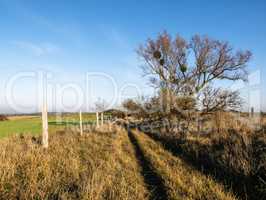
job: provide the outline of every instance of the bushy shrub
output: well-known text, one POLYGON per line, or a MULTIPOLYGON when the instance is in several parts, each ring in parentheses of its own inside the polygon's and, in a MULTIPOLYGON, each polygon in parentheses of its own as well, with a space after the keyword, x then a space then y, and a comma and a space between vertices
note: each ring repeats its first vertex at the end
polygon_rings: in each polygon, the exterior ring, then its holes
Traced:
POLYGON ((4 115, 0 115, 0 121, 5 121, 9 119, 4 115))

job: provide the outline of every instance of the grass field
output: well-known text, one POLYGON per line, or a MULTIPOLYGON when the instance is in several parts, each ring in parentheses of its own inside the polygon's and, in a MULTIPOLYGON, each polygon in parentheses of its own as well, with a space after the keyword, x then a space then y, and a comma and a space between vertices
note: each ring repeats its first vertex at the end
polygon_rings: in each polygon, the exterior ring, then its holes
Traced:
POLYGON ((35 135, 39 134, 41 131, 41 121, 40 117, 35 117, 27 118, 19 117, 21 118, 16 118, 5 121, 0 122, 0 138, 6 137, 15 134, 26 134, 24 133, 35 135))
POLYGON ((29 136, 21 137, 13 136, 0 140, 0 199, 40 199, 64 199, 113 200, 120 199, 127 200, 131 199, 142 200, 154 199, 158 200, 179 199, 197 199, 202 200, 225 199, 232 200, 236 198, 230 191, 226 191, 223 186, 217 183, 210 177, 204 175, 185 163, 179 158, 172 155, 159 144, 142 133, 135 132, 131 133, 119 127, 114 127, 108 130, 105 126, 95 131, 91 132, 81 137, 77 134, 65 132, 51 135, 50 140, 50 145, 48 149, 44 149, 29 136))
MULTIPOLYGON (((132 129, 127 130, 120 126, 106 124, 98 128, 94 126, 84 131, 84 135, 80 136, 78 129, 65 129, 66 123, 79 127, 79 114, 65 114, 60 118, 50 114, 49 119, 49 148, 44 150, 41 145, 41 120, 40 116, 11 116, 8 121, 0 122, 1 137, 0 142, 0 199, 44 199, 88 199, 92 200, 117 199, 159 199, 178 199, 198 200, 226 199, 230 200, 237 199, 265 199, 266 190, 265 179, 265 152, 266 144, 265 135, 242 129, 238 132, 214 132, 210 135, 198 135, 190 134, 185 140, 180 140, 178 136, 161 131, 154 133, 146 133, 132 129), (21 132, 25 137, 18 137, 21 132)), ((95 114, 83 114, 84 123, 95 123, 95 114)))
MULTIPOLYGON (((10 116, 8 121, 0 121, 0 138, 6 137, 12 135, 22 134, 39 135, 41 132, 42 126, 41 117, 39 116, 10 116)), ((66 123, 79 124, 79 115, 77 114, 64 114, 61 116, 57 117, 54 115, 49 116, 49 129, 51 133, 52 133, 56 131, 64 129, 66 123)), ((95 119, 95 114, 87 113, 83 115, 83 122, 86 123, 94 123, 95 119)))

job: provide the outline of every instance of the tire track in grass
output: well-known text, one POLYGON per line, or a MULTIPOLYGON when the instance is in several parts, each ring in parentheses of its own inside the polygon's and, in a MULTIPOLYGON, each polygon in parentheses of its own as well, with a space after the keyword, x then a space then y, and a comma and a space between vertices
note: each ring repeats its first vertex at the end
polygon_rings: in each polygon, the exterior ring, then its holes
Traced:
POLYGON ((134 147, 135 151, 135 155, 141 167, 141 174, 143 175, 144 179, 146 185, 148 190, 149 190, 151 195, 150 198, 152 200, 168 200, 167 191, 163 182, 162 178, 153 170, 152 165, 145 157, 136 139, 133 135, 131 131, 132 130, 128 130, 128 135, 130 140, 134 147))
POLYGON ((254 198, 254 195, 246 191, 247 189, 249 190, 252 188, 245 186, 247 185, 247 181, 244 176, 239 176, 229 172, 228 175, 224 170, 224 168, 220 168, 216 165, 212 165, 208 163, 210 161, 205 161, 204 156, 199 159, 194 157, 195 155, 189 151, 182 148, 182 144, 175 143, 175 140, 169 140, 165 137, 161 137, 158 133, 142 132, 147 136, 154 141, 162 146, 167 151, 177 158, 180 159, 189 166, 195 170, 207 176, 211 177, 218 183, 224 186, 226 191, 234 193, 238 198, 251 199, 256 198, 256 194, 254 198))
POLYGON ((180 159, 176 157, 166 150, 164 148, 160 143, 156 142, 151 138, 143 133, 135 130, 131 130, 133 135, 137 141, 146 158, 149 160, 155 171, 163 180, 164 184, 167 189, 167 194, 169 199, 178 200, 183 199, 192 200, 196 199, 201 200, 235 200, 237 199, 234 194, 225 190, 225 188, 210 177, 203 174, 196 170, 192 167, 180 159))

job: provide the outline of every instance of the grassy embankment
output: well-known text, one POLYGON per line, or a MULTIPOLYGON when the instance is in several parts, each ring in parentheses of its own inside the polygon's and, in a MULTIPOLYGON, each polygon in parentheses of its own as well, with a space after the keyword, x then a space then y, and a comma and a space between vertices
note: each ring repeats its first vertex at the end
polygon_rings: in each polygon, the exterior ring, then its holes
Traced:
POLYGON ((242 199, 266 199, 266 141, 265 128, 256 131, 248 128, 234 129, 223 129, 219 131, 214 131, 208 134, 202 135, 190 134, 184 141, 177 135, 161 131, 160 132, 146 133, 159 143, 166 149, 174 155, 181 158, 192 166, 206 175, 213 177, 216 181, 222 183, 227 188, 233 190, 235 195, 242 199))

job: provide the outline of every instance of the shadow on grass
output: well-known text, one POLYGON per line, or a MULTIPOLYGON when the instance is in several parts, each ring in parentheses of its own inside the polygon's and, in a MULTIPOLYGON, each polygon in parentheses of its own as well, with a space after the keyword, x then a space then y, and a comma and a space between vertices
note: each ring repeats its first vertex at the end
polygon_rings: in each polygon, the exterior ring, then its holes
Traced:
POLYGON ((151 197, 150 195, 150 200, 166 200, 168 199, 166 189, 163 183, 163 181, 161 177, 153 170, 152 165, 145 157, 136 139, 130 130, 128 128, 128 135, 130 140, 134 147, 135 151, 135 155, 138 161, 141 168, 141 172, 148 190, 150 191, 151 197))

